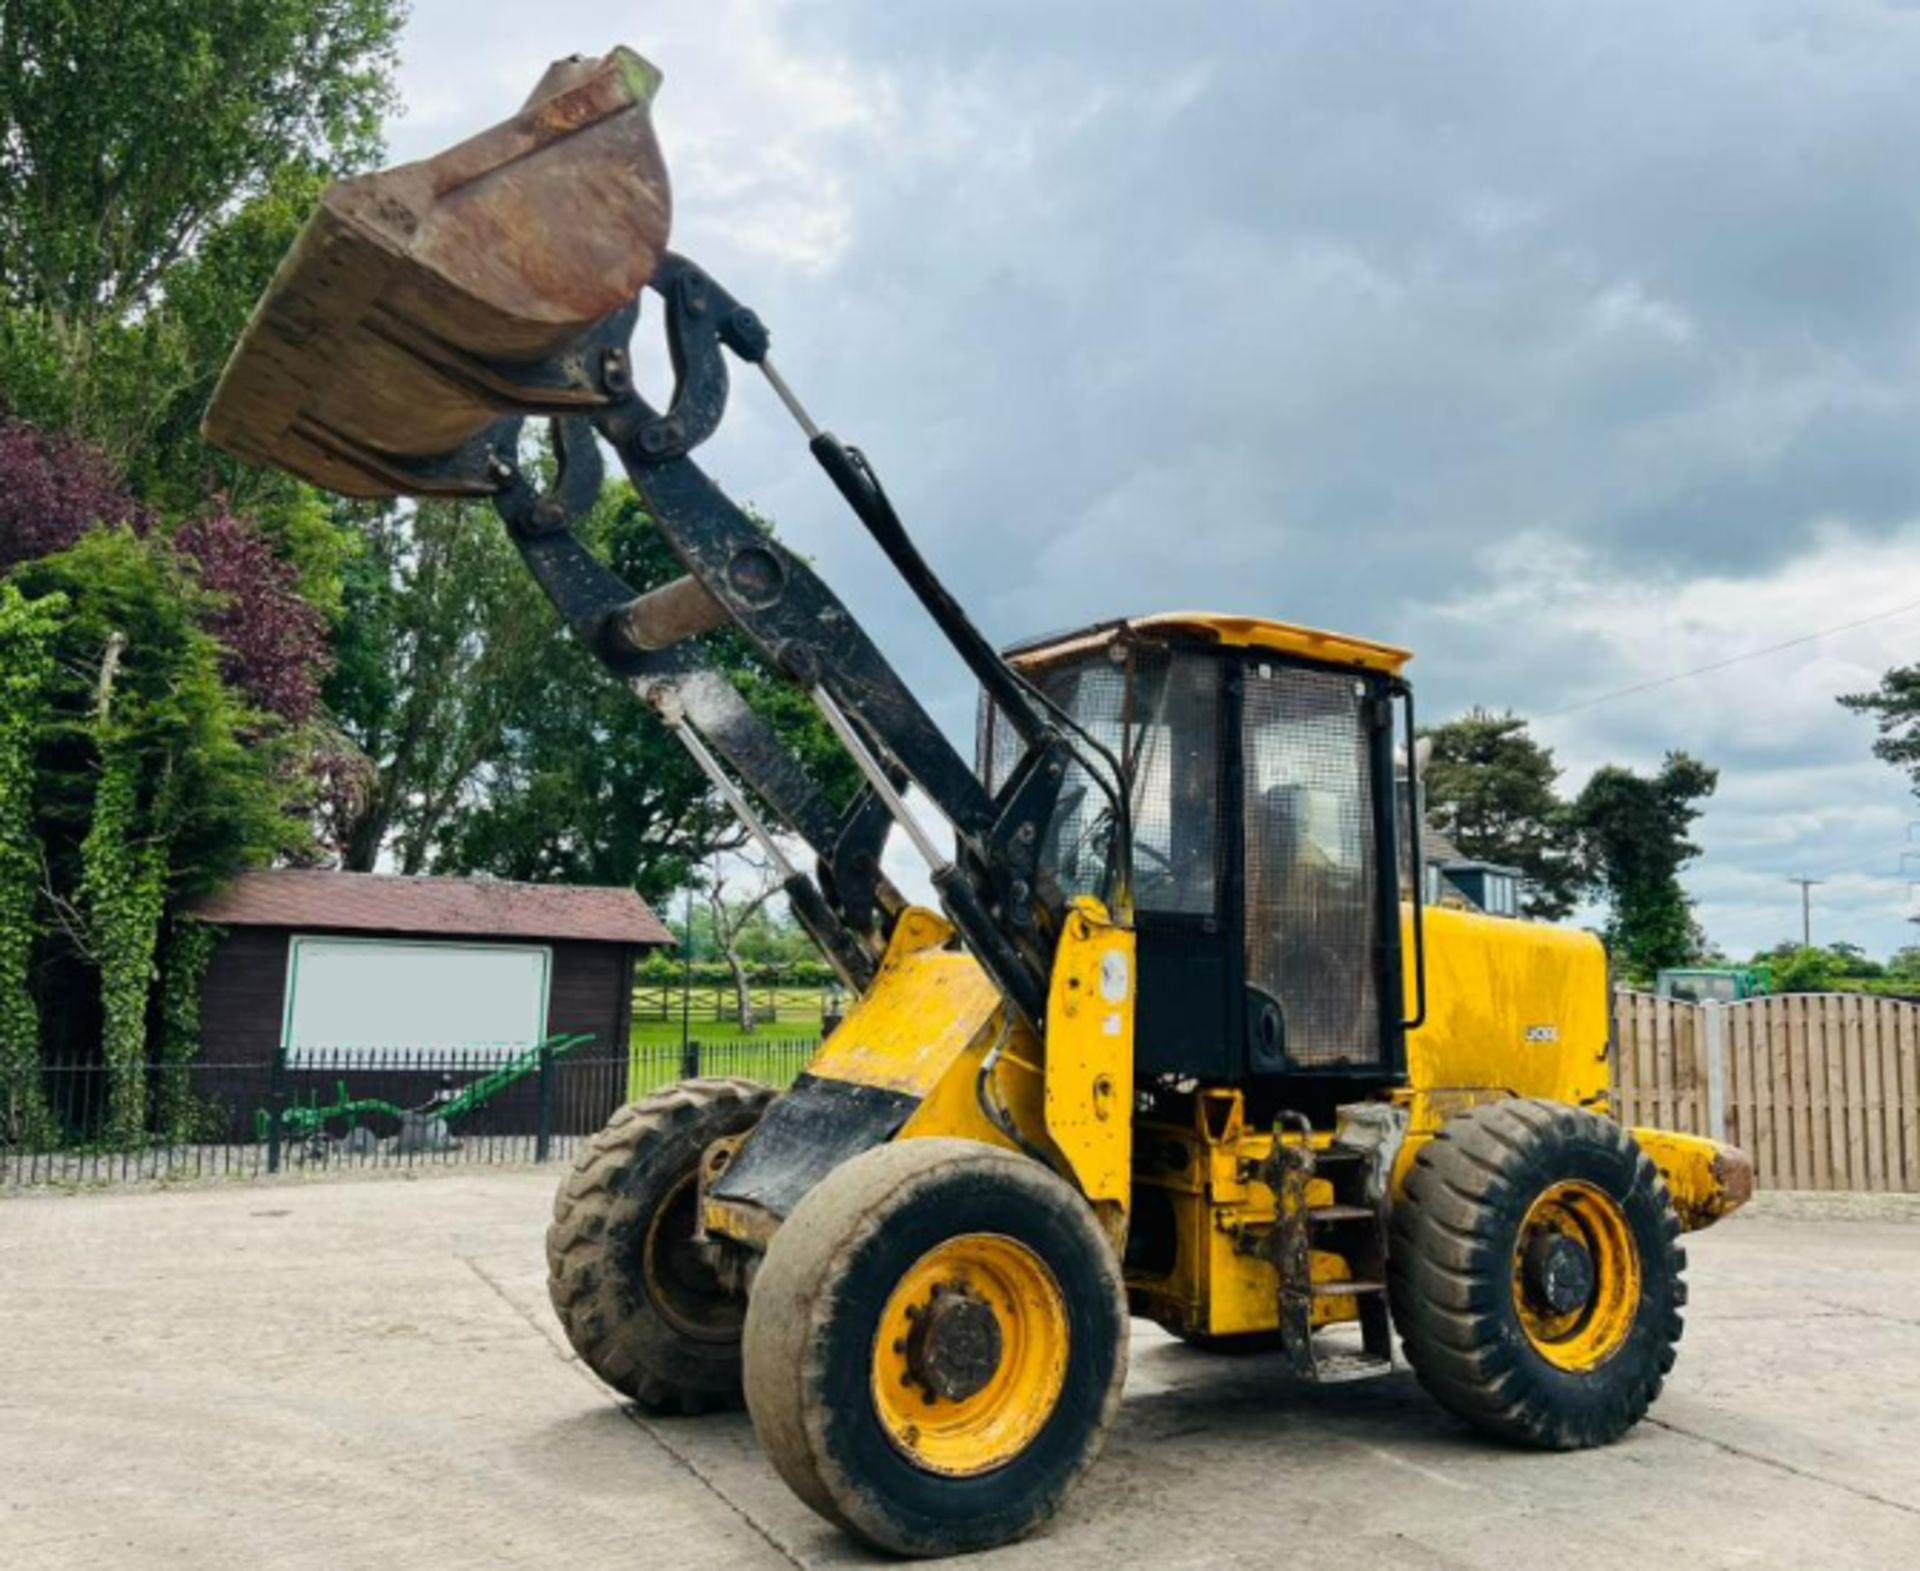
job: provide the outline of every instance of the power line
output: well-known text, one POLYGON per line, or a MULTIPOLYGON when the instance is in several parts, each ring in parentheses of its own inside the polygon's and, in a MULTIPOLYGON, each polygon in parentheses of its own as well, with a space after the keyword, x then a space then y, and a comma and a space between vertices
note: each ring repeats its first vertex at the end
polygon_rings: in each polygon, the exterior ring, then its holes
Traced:
POLYGON ((1920 609, 1920 599, 1854 620, 1682 671, 1598 695, 1569 706, 1540 714, 1539 719, 1556 718, 1620 699, 1660 688, 1748 661, 1814 642, 1822 638, 1882 621, 1920 609))

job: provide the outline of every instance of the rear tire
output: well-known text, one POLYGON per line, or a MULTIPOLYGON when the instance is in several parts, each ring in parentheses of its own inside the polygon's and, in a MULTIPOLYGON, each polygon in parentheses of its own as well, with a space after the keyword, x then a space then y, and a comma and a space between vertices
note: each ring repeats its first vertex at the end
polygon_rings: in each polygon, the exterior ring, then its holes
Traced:
POLYGON ((1118 1260, 1083 1197, 1037 1162, 963 1139, 912 1139, 866 1152, 840 1166, 806 1196, 776 1233, 753 1283, 745 1333, 747 1403, 763 1447, 789 1486, 821 1516, 873 1545, 902 1555, 929 1556, 985 1549, 1023 1537, 1047 1520, 1099 1452, 1119 1402, 1127 1361, 1127 1313, 1118 1260))
POLYGON ((1548 1101, 1508 1100, 1475 1108, 1452 1119, 1419 1151, 1392 1214, 1388 1273, 1393 1316, 1414 1372, 1442 1406, 1486 1433, 1529 1446, 1563 1451, 1610 1443, 1639 1421, 1660 1391, 1682 1331, 1685 1259, 1677 1214, 1656 1167, 1622 1126, 1581 1109, 1548 1101))
POLYGON ((559 1190, 547 1236, 550 1299, 575 1352, 605 1383, 655 1412, 692 1414, 738 1406, 741 1400, 741 1330, 745 1317, 745 1298, 725 1289, 691 1241, 701 1155, 712 1141, 751 1130, 774 1096, 769 1088, 745 1080, 697 1079, 679 1083, 622 1108, 588 1144, 559 1190))

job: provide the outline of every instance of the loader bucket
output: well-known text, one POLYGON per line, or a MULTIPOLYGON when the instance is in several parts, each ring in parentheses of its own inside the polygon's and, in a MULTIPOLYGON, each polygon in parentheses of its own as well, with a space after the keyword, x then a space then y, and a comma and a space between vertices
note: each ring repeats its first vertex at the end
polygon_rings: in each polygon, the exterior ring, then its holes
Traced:
POLYGON ((431 158, 336 183, 328 189, 263 296, 223 373, 202 427, 209 440, 240 457, 275 465, 332 491, 377 498, 438 489, 423 473, 515 404, 511 369, 558 355, 647 284, 666 246, 670 223, 669 183, 649 115, 660 74, 638 54, 619 47, 600 59, 571 58, 551 67, 517 115, 431 158))

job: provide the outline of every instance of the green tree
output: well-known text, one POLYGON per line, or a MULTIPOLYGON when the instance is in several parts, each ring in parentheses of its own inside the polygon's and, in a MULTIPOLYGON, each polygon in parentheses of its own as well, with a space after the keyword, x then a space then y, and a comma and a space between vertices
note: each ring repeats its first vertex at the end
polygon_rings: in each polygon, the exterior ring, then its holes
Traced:
MULTIPOLYGON (((184 913, 175 913, 168 928, 161 967, 157 1041, 150 1045, 150 1057, 158 1064, 158 1083, 154 1086, 155 1126, 169 1140, 194 1139, 202 1111, 211 1105, 193 1094, 189 1068, 201 1047, 202 985, 214 953, 227 930, 184 913)), ((220 1117, 215 1105, 212 1116, 220 1117)))
POLYGON ((1867 980, 1881 978, 1887 974, 1887 968, 1871 958, 1861 946, 1847 941, 1836 941, 1827 946, 1827 952, 1831 959, 1835 974, 1846 979, 1867 980))
POLYGON ((1717 783, 1717 772, 1684 752, 1670 752, 1657 773, 1646 777, 1622 766, 1605 766, 1592 776, 1573 805, 1572 815, 1609 906, 1608 945, 1635 979, 1646 981, 1661 969, 1687 964, 1704 946, 1678 873, 1699 851, 1686 835, 1717 783))
POLYGON ((1878 735, 1871 748, 1874 756, 1906 772, 1916 794, 1920 796, 1920 664, 1888 669, 1875 690, 1839 696, 1838 703, 1853 712, 1873 717, 1878 735))
MULTIPOLYGON (((384 850, 407 871, 475 873, 539 882, 631 884, 655 900, 688 883, 693 869, 716 851, 740 846, 741 832, 696 768, 643 704, 570 637, 526 571, 490 508, 427 505, 410 516, 394 513, 368 525, 369 551, 349 568, 339 661, 327 690, 328 702, 368 764, 364 784, 339 838, 347 867, 371 867, 384 850)), ((803 697, 759 661, 735 632, 723 629, 702 641, 836 800, 849 796, 858 776, 803 697)), ((579 534, 638 589, 654 588, 682 571, 628 486, 612 484, 579 534)))
POLYGON ((81 6, 62 0, 0 0, 0 292, 0 411, 88 439, 147 506, 169 520, 199 513, 217 492, 255 519, 298 572, 302 591, 326 613, 338 611, 340 569, 353 544, 332 503, 287 475, 221 455, 200 438, 198 426, 218 375, 255 304, 327 179, 363 167, 377 155, 380 118, 393 104, 390 75, 404 0, 109 0, 81 6))
POLYGON ((0 1139, 30 1146, 44 1140, 53 1128, 39 1073, 40 1016, 31 985, 33 958, 41 935, 37 900, 42 852, 36 823, 34 783, 36 753, 47 718, 49 689, 54 675, 53 647, 67 604, 61 596, 27 600, 14 585, 0 581, 0 1139))
POLYGON ((1781 993, 1832 992, 1842 972, 1832 953, 1823 948, 1789 945, 1784 954, 1777 954, 1769 961, 1774 991, 1781 993))
POLYGON ((437 845, 476 797, 481 770, 500 755, 509 721, 524 708, 543 659, 565 637, 490 507, 427 503, 413 510, 386 510, 360 519, 364 548, 346 568, 336 666, 324 694, 343 733, 363 757, 358 789, 348 793, 333 830, 342 864, 350 870, 370 871, 387 851, 405 873, 427 871, 437 845))
POLYGON ((47 424, 80 428, 126 468, 155 426, 208 368, 192 354, 198 321, 169 309, 176 272, 237 211, 270 194, 287 169, 339 171, 363 165, 377 154, 380 120, 390 107, 393 48, 404 13, 396 0, 24 0, 0 0, 0 232, 0 286, 6 302, 0 377, 18 412, 47 424))
MULTIPOLYGON (((189 1021, 194 942, 159 943, 164 908, 242 866, 298 847, 305 811, 300 726, 312 696, 322 624, 300 597, 333 614, 353 538, 333 504, 286 476, 227 460, 202 442, 197 426, 218 374, 257 300, 324 183, 375 158, 404 0, 0 0, 0 469, 0 562, 22 603, 49 608, 65 595, 46 700, 31 732, 30 845, 13 836, 0 875, 0 924, 19 914, 40 953, 34 970, 42 1038, 90 1015, 78 989, 99 988, 109 1065, 140 1065, 156 955, 170 978, 169 1019, 189 1021)), ((130 1139, 146 1115, 137 1068, 113 1077, 113 1132, 130 1139)), ((10 1042, 26 1027, 0 942, 0 995, 10 1042)), ((186 1102, 162 1089, 162 1123, 186 1102)), ((169 1056, 186 1051, 171 1027, 169 1056)))
POLYGON ((102 1019, 102 1052, 108 1075, 107 1136, 119 1145, 136 1142, 145 1127, 145 1021, 166 892, 168 846, 142 809, 142 763, 135 738, 137 723, 126 724, 113 715, 110 687, 114 645, 109 645, 108 664, 104 667, 98 721, 99 771, 89 824, 80 846, 80 875, 74 901, 99 978, 102 1019))
POLYGON ((208 596, 167 541, 120 528, 94 530, 67 550, 16 567, 7 587, 37 606, 61 606, 43 724, 36 726, 33 794, 39 868, 30 898, 50 916, 62 953, 82 959, 97 979, 103 1022, 102 1055, 109 1072, 108 1133, 123 1142, 137 1138, 146 1123, 146 1021, 165 909, 301 842, 301 784, 289 764, 288 732, 276 718, 248 707, 222 674, 226 652, 205 626, 208 596))
POLYGON ((1426 810, 1429 821, 1469 857, 1518 868, 1524 873, 1527 887, 1524 907, 1528 915, 1548 920, 1562 919, 1573 909, 1585 878, 1569 808, 1556 791, 1559 772, 1551 751, 1528 734, 1526 720, 1509 712, 1496 714, 1477 708, 1423 733, 1432 745, 1423 776, 1426 810))
POLYGON ((171 367, 161 396, 149 400, 140 442, 123 456, 128 483, 146 502, 175 517, 200 510, 211 495, 224 495, 230 508, 252 514, 281 536, 284 553, 314 577, 305 587, 320 601, 337 592, 330 579, 352 534, 343 527, 345 507, 278 469, 234 458, 204 441, 198 431, 220 374, 257 303, 328 182, 327 171, 296 162, 270 171, 260 189, 207 228, 188 255, 168 269, 153 331, 164 331, 171 367))
POLYGON ((1920 945, 1907 945, 1895 950, 1887 963, 1886 973, 1889 977, 1904 981, 1920 980, 1920 945))

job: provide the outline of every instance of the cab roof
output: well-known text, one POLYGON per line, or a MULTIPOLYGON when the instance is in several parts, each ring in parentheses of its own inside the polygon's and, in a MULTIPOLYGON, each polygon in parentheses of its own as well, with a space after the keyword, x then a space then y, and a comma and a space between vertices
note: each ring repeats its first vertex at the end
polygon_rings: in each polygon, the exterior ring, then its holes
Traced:
POLYGON ((1073 653, 1102 647, 1125 634, 1148 636, 1187 635, 1235 648, 1266 649, 1326 663, 1397 675, 1411 658, 1409 650, 1359 637, 1262 618, 1203 612, 1172 612, 1112 621, 1069 632, 1047 635, 1012 646, 1006 653, 1015 666, 1038 666, 1073 653))

